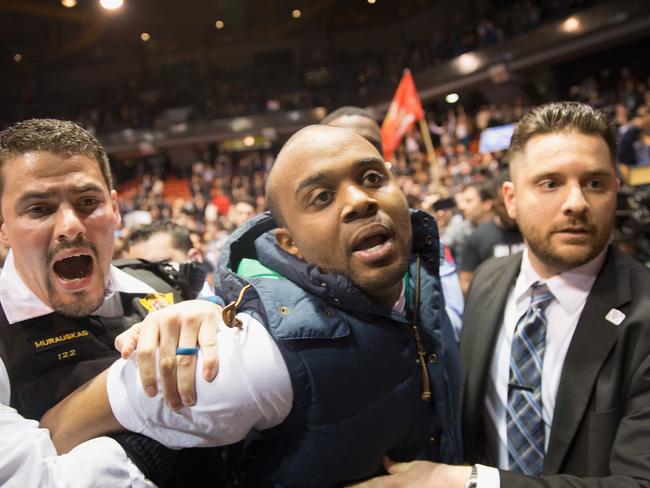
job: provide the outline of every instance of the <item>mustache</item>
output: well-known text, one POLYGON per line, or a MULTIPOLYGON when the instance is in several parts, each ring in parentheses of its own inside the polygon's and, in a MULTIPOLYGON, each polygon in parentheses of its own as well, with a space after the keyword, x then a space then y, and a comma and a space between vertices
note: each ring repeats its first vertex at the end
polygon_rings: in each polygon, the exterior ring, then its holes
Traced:
POLYGON ((579 216, 572 219, 567 220, 561 223, 557 223, 553 225, 550 229, 550 233, 561 232, 566 229, 575 228, 579 228, 584 230, 587 232, 592 232, 596 230, 596 226, 590 223, 586 217, 581 217, 579 216))
POLYGON ((56 254, 62 251, 68 249, 77 248, 82 248, 87 249, 92 253, 96 260, 98 260, 98 251, 96 247, 93 243, 83 237, 79 237, 71 241, 64 241, 59 243, 53 248, 49 250, 46 255, 46 264, 49 266, 53 261, 56 254))

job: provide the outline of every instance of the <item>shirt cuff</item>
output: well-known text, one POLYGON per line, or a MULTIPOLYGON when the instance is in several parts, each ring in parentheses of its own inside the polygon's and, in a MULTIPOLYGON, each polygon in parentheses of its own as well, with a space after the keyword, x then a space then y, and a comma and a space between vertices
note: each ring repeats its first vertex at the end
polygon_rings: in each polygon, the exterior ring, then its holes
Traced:
POLYGON ((500 479, 499 470, 496 468, 485 466, 486 465, 477 464, 477 488, 500 488, 500 479))

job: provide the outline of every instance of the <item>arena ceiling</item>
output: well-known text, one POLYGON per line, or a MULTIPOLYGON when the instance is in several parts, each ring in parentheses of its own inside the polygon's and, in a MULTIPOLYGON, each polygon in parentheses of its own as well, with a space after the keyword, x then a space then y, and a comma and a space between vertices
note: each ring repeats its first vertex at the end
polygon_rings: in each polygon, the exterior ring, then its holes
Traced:
POLYGON ((436 0, 375 0, 371 3, 367 0, 125 0, 123 8, 112 12, 100 8, 97 0, 77 0, 75 8, 65 8, 59 0, 1 0, 0 5, 0 65, 17 62, 34 67, 45 67, 50 64, 74 64, 103 57, 115 58, 121 51, 138 49, 146 53, 161 54, 185 50, 247 42, 263 42, 285 36, 319 35, 371 24, 376 26, 414 15, 419 10, 435 4, 436 0), (141 35, 144 31, 151 36, 148 42, 141 41, 141 35), (214 23, 220 19, 224 24, 222 29, 217 29, 214 23), (297 8, 302 14, 297 19, 291 14, 297 8))

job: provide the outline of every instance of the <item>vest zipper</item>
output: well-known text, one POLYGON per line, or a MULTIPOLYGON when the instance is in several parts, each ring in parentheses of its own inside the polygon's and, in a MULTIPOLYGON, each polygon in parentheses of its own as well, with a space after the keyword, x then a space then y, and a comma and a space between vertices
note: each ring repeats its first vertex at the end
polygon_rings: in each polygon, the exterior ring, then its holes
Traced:
POLYGON ((430 380, 426 358, 426 350, 419 331, 418 322, 418 314, 420 303, 420 255, 416 254, 415 290, 414 306, 412 312, 412 319, 410 329, 415 340, 418 358, 417 361, 421 367, 423 379, 423 384, 421 398, 425 401, 429 401, 431 398, 430 380))

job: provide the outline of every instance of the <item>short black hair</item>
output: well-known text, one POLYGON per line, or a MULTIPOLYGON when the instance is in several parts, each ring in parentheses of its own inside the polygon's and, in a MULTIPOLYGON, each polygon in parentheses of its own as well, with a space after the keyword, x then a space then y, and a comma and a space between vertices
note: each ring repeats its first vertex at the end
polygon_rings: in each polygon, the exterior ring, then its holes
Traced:
POLYGON ((193 244, 191 240, 189 229, 170 220, 162 220, 139 226, 134 228, 125 238, 123 244, 123 250, 128 251, 131 246, 141 242, 145 242, 155 235, 161 233, 169 235, 171 239, 172 246, 176 249, 183 252, 188 252, 193 248, 193 244))
POLYGON ((474 188, 477 192, 482 202, 489 200, 494 200, 495 196, 495 188, 494 183, 491 179, 486 181, 478 182, 474 182, 467 184, 462 188, 461 193, 470 188, 474 188))
POLYGON ((583 103, 570 101, 572 102, 558 102, 546 104, 535 108, 527 114, 516 124, 508 153, 508 159, 511 166, 515 155, 524 151, 525 146, 529 140, 538 135, 552 134, 572 130, 587 135, 592 135, 601 137, 609 148, 611 162, 615 161, 617 142, 617 133, 612 121, 603 112, 583 103))
POLYGON ((10 159, 34 151, 46 151, 61 155, 82 155, 95 160, 99 167, 103 178, 109 190, 113 189, 110 165, 106 152, 94 135, 75 123, 68 121, 53 119, 29 119, 15 124, 0 133, 0 195, 3 189, 2 167, 10 159))

